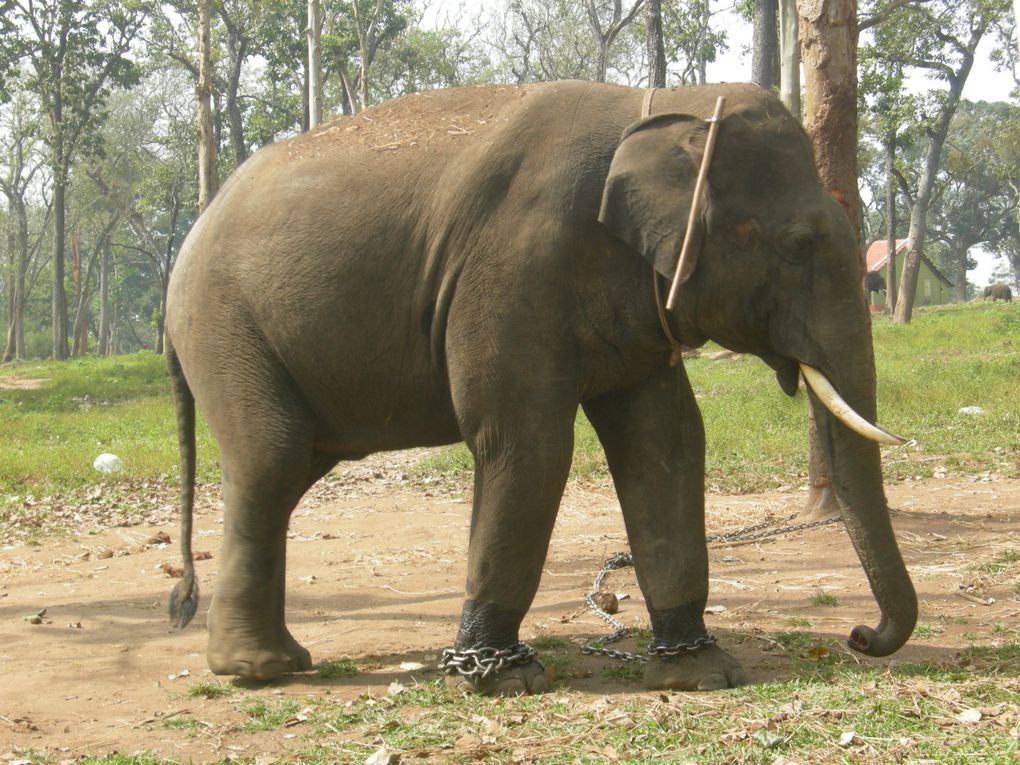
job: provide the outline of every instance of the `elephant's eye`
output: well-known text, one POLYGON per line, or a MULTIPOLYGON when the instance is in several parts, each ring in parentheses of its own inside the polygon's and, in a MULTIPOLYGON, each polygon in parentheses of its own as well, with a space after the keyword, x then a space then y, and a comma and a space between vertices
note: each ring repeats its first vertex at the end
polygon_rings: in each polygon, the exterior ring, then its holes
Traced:
POLYGON ((778 239, 778 249, 781 257, 791 263, 798 264, 811 255, 815 248, 815 232, 807 225, 794 225, 786 229, 778 239))

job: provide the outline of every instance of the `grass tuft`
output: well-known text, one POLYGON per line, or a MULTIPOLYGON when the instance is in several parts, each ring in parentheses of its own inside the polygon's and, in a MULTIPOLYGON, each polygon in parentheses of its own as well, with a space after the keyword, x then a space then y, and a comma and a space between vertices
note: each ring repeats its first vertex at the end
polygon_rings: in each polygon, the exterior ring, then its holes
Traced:
POLYGON ((339 659, 330 661, 325 661, 319 664, 316 670, 318 677, 325 679, 331 679, 351 677, 359 673, 359 669, 354 661, 348 657, 344 657, 339 659))

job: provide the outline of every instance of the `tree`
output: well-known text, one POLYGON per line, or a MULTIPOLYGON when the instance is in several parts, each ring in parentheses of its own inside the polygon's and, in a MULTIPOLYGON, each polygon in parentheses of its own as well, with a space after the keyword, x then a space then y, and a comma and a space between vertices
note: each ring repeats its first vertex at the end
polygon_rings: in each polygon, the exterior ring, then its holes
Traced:
POLYGON ((43 241, 41 232, 33 238, 30 230, 29 197, 37 177, 43 172, 46 163, 38 147, 40 126, 28 92, 20 91, 13 98, 4 123, 0 125, 0 165, 6 166, 6 172, 0 179, 0 191, 7 200, 7 307, 7 335, 2 358, 4 362, 27 359, 24 324, 30 284, 30 270, 43 241))
POLYGON ((648 0, 646 7, 646 43, 649 71, 648 83, 650 87, 664 88, 666 84, 666 62, 664 44, 662 17, 662 5, 661 0, 648 0))
POLYGON ((218 188, 218 177, 216 157, 217 150, 213 126, 212 100, 213 86, 210 30, 212 6, 211 0, 199 0, 197 7, 197 40, 198 56, 197 75, 195 91, 198 143, 198 195, 197 204, 199 213, 205 210, 211 202, 218 188))
POLYGON ((663 9, 664 40, 667 62, 679 65, 673 71, 678 83, 682 85, 705 84, 707 64, 715 61, 718 54, 726 50, 726 35, 723 30, 712 30, 709 0, 686 0, 686 2, 668 3, 663 9))
POLYGON ((17 57, 29 63, 25 86, 39 96, 41 108, 47 118, 43 135, 53 179, 52 332, 54 359, 67 358, 67 302, 65 287, 66 198, 72 164, 78 156, 99 149, 93 139, 96 127, 103 119, 103 107, 112 89, 130 85, 137 81, 137 70, 127 53, 143 22, 143 14, 132 5, 116 2, 92 3, 79 0, 15 0, 10 4, 9 17, 20 36, 15 43, 17 57))
POLYGON ((973 247, 981 243, 988 252, 1007 253, 1015 230, 1016 199, 1003 170, 1010 166, 1015 177, 1018 154, 1009 151, 1009 124, 1020 117, 1020 110, 1005 103, 991 104, 962 101, 951 125, 940 175, 929 216, 930 240, 944 244, 947 257, 939 265, 955 283, 955 300, 962 301, 969 299, 967 271, 975 265, 969 253, 973 247))
POLYGON ((801 119, 800 52, 796 0, 779 0, 780 29, 779 34, 780 62, 780 97, 784 104, 796 118, 801 119))
POLYGON ((931 204, 948 131, 972 67, 978 44, 1007 11, 1007 0, 979 0, 967 3, 953 3, 946 0, 932 0, 928 3, 898 5, 893 2, 883 14, 885 21, 874 27, 874 42, 867 54, 873 59, 900 67, 924 71, 934 80, 945 84, 945 89, 931 91, 919 101, 915 121, 923 125, 926 133, 924 156, 916 187, 911 190, 910 218, 907 253, 899 279, 894 321, 905 324, 911 319, 921 255, 925 246, 928 212, 931 204))
MULTIPOLYGON (((823 185, 845 209, 859 242, 860 235, 859 198, 857 182, 857 78, 856 67, 857 29, 855 0, 822 0, 798 4, 800 44, 805 66, 804 124, 813 144, 816 162, 823 185)), ((808 406, 809 462, 808 511, 818 517, 838 515, 839 511, 814 418, 814 407, 808 406)), ((848 278, 862 279, 865 271, 861 268, 848 278)))
POLYGON ((408 26, 412 10, 408 0, 349 0, 336 6, 322 35, 323 56, 328 73, 340 78, 343 113, 348 114, 356 113, 373 103, 371 69, 382 46, 399 36, 408 26))
POLYGON ((308 27, 307 31, 308 47, 308 75, 309 129, 316 126, 322 121, 322 96, 321 75, 322 71, 321 52, 321 32, 322 20, 321 9, 319 0, 308 0, 308 27))
POLYGON ((776 84, 776 76, 778 72, 779 54, 777 15, 778 7, 777 0, 753 0, 753 24, 752 81, 767 90, 772 90, 776 84))
POLYGON ((635 20, 644 4, 644 0, 634 0, 629 10, 625 11, 621 0, 586 0, 586 11, 597 46, 595 82, 606 82, 607 71, 611 47, 622 31, 635 20))
MULTIPOLYGON (((123 223, 112 242, 112 249, 120 253, 123 261, 144 274, 145 294, 139 302, 152 307, 145 308, 155 329, 153 347, 157 353, 162 353, 167 293, 170 275, 185 232, 195 218, 196 139, 192 115, 181 93, 186 91, 184 78, 168 79, 164 76, 146 78, 141 86, 122 98, 118 115, 110 120, 105 129, 105 142, 108 147, 106 159, 88 168, 87 173, 97 191, 123 223)), ((95 252, 107 250, 97 246, 95 252)))

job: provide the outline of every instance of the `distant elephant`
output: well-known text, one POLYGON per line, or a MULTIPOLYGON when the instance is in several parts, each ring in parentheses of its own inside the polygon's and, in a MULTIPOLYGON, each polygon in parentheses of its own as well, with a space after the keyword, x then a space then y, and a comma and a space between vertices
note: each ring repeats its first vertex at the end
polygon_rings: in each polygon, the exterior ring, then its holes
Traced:
POLYGON ((984 289, 983 294, 984 299, 992 298, 993 302, 1000 299, 1008 303, 1012 301, 1012 293, 1010 287, 1006 284, 1000 282, 988 286, 984 289))
POLYGON ((187 237, 171 280, 167 319, 168 355, 182 457, 182 546, 186 574, 171 596, 171 619, 183 626, 195 612, 198 592, 190 554, 196 401, 221 448, 225 518, 220 570, 208 615, 208 662, 214 673, 261 679, 311 668, 310 656, 285 627, 285 547, 289 515, 306 490, 336 464, 375 452, 466 441, 476 461, 465 601, 454 647, 443 654, 450 683, 485 693, 539 692, 548 687, 535 653, 519 641, 519 627, 535 596, 572 457, 575 414, 581 405, 605 448, 654 634, 645 679, 649 688, 714 689, 741 684, 743 671, 706 631, 703 615, 709 588, 704 512, 705 433, 694 393, 674 350, 712 340, 736 352, 756 354, 775 370, 781 390, 794 396, 801 368, 815 392, 810 397, 848 529, 882 613, 878 627, 857 626, 848 640, 854 649, 878 657, 902 647, 916 625, 916 597, 890 525, 876 439, 891 439, 876 427, 875 365, 854 234, 845 213, 818 180, 807 135, 776 98, 751 85, 647 91, 582 81, 517 87, 479 86, 402 97, 262 149, 235 172, 187 237), (728 98, 674 311, 658 310, 677 265, 716 97, 728 98), (843 415, 866 439, 822 408, 822 398, 843 415))
POLYGON ((886 290, 886 283, 884 278, 880 272, 876 271, 869 271, 865 274, 864 281, 864 285, 866 300, 870 302, 872 294, 886 290))

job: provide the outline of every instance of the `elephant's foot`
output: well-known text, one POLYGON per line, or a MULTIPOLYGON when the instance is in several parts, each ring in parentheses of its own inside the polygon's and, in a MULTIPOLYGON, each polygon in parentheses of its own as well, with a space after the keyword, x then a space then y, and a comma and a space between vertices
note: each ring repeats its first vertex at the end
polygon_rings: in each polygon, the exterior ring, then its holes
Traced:
POLYGON ((238 640, 210 636, 208 651, 208 664, 213 673, 219 675, 233 675, 243 680, 258 681, 272 680, 284 674, 309 670, 312 666, 311 654, 285 630, 282 639, 272 640, 250 638, 238 640))
POLYGON ((507 668, 494 673, 483 679, 479 676, 470 677, 459 674, 446 675, 446 683, 448 687, 467 693, 475 693, 492 696, 517 696, 544 693, 550 690, 551 683, 546 670, 540 662, 535 661, 507 668))
POLYGON ((651 690, 668 689, 685 691, 714 690, 736 687, 746 682, 743 671, 735 658, 715 645, 709 645, 692 652, 687 652, 671 657, 651 657, 644 678, 645 687, 651 690))

